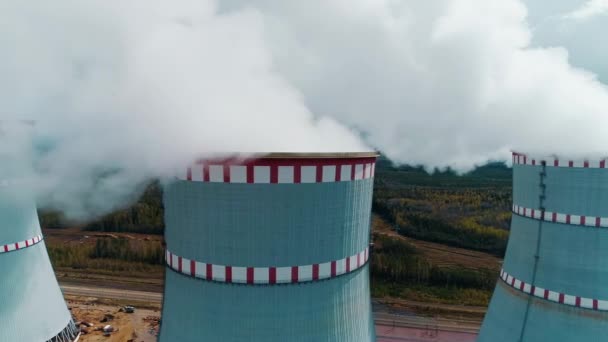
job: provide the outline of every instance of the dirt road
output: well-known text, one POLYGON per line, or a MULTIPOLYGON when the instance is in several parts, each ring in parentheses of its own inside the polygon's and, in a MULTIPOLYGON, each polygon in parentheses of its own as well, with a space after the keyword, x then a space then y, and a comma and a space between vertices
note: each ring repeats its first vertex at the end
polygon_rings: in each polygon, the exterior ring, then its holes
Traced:
POLYGON ((160 303, 162 300, 162 293, 138 291, 119 289, 114 289, 102 287, 95 287, 88 285, 77 285, 60 283, 60 286, 64 294, 74 296, 106 298, 116 300, 136 301, 156 303, 160 303))

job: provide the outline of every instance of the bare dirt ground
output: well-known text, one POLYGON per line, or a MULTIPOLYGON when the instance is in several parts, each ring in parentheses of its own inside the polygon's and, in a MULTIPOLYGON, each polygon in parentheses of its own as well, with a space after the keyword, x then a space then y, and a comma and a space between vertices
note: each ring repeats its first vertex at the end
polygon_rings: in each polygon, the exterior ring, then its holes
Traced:
POLYGON ((373 215, 372 224, 372 228, 373 232, 405 241, 416 247, 433 265, 445 267, 450 266, 460 266, 470 268, 484 268, 497 270, 497 275, 502 263, 502 259, 486 253, 448 246, 436 243, 413 239, 402 235, 393 230, 390 224, 385 221, 377 215, 373 215))
POLYGON ((82 333, 80 341, 85 342, 109 341, 114 342, 153 342, 157 341, 158 325, 160 317, 160 312, 156 309, 148 309, 136 308, 134 313, 129 313, 121 312, 120 306, 99 304, 93 299, 88 299, 83 297, 68 299, 68 304, 76 322, 80 322, 82 333), (109 325, 115 330, 105 337, 103 328, 109 325))

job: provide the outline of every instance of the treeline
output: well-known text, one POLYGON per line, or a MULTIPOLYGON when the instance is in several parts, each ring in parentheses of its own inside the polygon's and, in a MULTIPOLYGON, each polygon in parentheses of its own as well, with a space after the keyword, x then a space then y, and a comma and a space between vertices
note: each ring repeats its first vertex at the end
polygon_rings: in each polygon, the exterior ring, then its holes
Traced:
POLYGON ((466 288, 489 290, 493 289, 496 281, 496 271, 488 269, 473 269, 453 266, 445 267, 434 266, 411 245, 404 241, 377 234, 373 237, 375 244, 371 261, 372 277, 391 283, 439 286, 443 287, 466 288))
POLYGON ((157 182, 152 182, 147 188, 138 201, 132 206, 128 208, 114 212, 103 217, 84 226, 83 230, 93 231, 114 232, 129 232, 147 234, 163 234, 164 226, 164 210, 162 200, 162 186, 157 182))
POLYGON ((49 243, 48 248, 49 256, 55 268, 94 269, 109 271, 149 271, 159 267, 164 264, 164 250, 160 241, 138 241, 120 237, 118 238, 100 238, 96 240, 95 244, 55 244, 49 243))

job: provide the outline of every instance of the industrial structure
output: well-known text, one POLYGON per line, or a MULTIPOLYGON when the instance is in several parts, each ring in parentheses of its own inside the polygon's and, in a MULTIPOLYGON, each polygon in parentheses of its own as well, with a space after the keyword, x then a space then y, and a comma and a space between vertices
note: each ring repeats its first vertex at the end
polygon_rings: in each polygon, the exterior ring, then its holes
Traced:
MULTIPOLYGON (((79 330, 74 323, 64 300, 53 271, 43 239, 33 198, 28 190, 28 186, 21 178, 25 169, 7 151, 0 149, 0 159, 3 163, 0 173, 0 268, 3 278, 0 282, 0 341, 73 342, 79 338, 79 330)), ((7 146, 8 136, 0 130, 0 144, 7 146)))
POLYGON ((605 341, 608 328, 608 178, 607 159, 574 161, 557 158, 535 158, 524 154, 513 153, 513 211, 510 237, 500 276, 478 338, 479 342, 522 341, 605 341))
POLYGON ((166 253, 167 266, 160 341, 288 341, 292 342, 327 341, 369 342, 375 340, 369 285, 369 247, 371 206, 376 153, 349 153, 345 154, 271 154, 252 160, 202 161, 187 169, 182 178, 165 187, 166 253))

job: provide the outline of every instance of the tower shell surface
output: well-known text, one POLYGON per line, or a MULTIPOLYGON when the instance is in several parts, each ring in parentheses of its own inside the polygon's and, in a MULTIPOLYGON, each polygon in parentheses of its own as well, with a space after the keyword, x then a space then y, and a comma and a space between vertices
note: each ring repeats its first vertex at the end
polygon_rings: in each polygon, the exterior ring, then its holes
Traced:
POLYGON ((256 160, 211 162, 200 162, 190 168, 181 179, 166 187, 164 197, 166 221, 167 270, 160 341, 350 341, 375 341, 369 289, 369 246, 371 205, 376 154, 370 153, 334 155, 322 154, 272 154, 256 160))
POLYGON ((608 172, 606 159, 576 161, 553 158, 538 158, 516 153, 513 157, 513 212, 510 237, 501 273, 477 341, 596 341, 605 340, 608 329, 608 172))
POLYGON ((0 341, 34 341, 71 342, 78 338, 79 330, 75 325, 65 303, 50 262, 42 235, 34 201, 17 186, 5 182, 0 187, 0 268, 3 274, 0 284, 0 341))
POLYGON ((79 328, 75 326, 58 284, 49 259, 40 226, 33 194, 31 190, 31 168, 27 161, 34 153, 29 143, 31 139, 32 122, 6 122, 0 120, 0 161, 2 162, 0 170, 0 268, 2 275, 0 282, 0 341, 65 342, 73 342, 79 338, 79 328))

